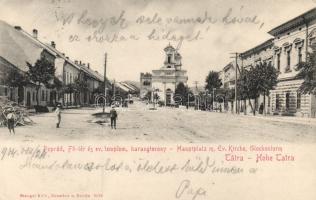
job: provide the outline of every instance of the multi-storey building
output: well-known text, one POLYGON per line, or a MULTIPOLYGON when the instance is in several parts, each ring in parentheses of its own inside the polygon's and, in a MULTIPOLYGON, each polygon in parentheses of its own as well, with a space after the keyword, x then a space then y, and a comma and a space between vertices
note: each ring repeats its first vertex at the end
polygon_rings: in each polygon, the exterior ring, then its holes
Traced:
POLYGON ((156 93, 159 97, 159 100, 164 102, 166 106, 167 105, 172 104, 174 101, 173 96, 174 98, 174 93, 177 86, 180 82, 184 83, 186 85, 188 80, 188 76, 186 75, 187 71, 182 69, 182 65, 181 60, 182 58, 179 52, 173 47, 169 44, 164 50, 166 55, 163 67, 157 70, 152 70, 152 88, 156 93))
POLYGON ((148 92, 152 92, 152 75, 149 73, 141 73, 140 76, 140 98, 144 98, 148 93, 148 92))
MULTIPOLYGON (((244 52, 239 55, 239 62, 241 66, 241 70, 248 70, 252 67, 254 67, 260 64, 267 64, 273 66, 273 39, 270 39, 244 52)), ((245 111, 245 114, 249 111, 251 112, 253 108, 254 110, 259 111, 260 104, 261 105, 265 104, 264 108, 266 113, 270 113, 271 103, 270 98, 267 91, 266 95, 264 96, 261 94, 258 98, 247 101, 245 100, 241 102, 241 106, 240 110, 245 111), (249 102, 251 102, 251 106, 250 104, 249 102)))
POLYGON ((297 64, 302 61, 306 61, 308 52, 312 51, 311 46, 316 40, 316 8, 311 10, 272 29, 269 33, 274 36, 274 64, 279 73, 277 87, 271 91, 271 100, 272 112, 276 114, 280 114, 315 117, 316 107, 316 102, 315 95, 301 94, 298 90, 304 80, 295 77, 298 73, 297 64))

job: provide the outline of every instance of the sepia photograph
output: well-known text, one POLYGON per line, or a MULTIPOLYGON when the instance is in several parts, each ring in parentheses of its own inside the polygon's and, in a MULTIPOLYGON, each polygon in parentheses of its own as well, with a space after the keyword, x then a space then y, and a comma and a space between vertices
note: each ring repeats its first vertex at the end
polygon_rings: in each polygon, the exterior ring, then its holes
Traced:
POLYGON ((225 199, 275 199, 311 200, 316 198, 316 172, 315 168, 316 134, 316 0, 310 0, 195 0, 9 0, 0 0, 0 184, 0 200, 20 200, 34 199, 71 200, 178 199, 182 200, 225 199))

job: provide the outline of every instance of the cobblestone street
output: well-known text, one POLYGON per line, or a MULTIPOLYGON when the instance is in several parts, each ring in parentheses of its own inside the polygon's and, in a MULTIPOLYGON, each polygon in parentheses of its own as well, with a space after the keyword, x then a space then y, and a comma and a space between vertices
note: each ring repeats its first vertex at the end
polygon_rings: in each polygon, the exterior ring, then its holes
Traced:
POLYGON ((61 128, 55 128, 56 117, 54 113, 48 113, 35 115, 31 117, 35 124, 31 126, 16 127, 16 135, 9 135, 8 131, 5 127, 0 128, 0 137, 5 140, 31 141, 68 140, 101 140, 128 141, 177 142, 199 143, 202 142, 270 142, 301 143, 311 143, 316 142, 316 124, 314 119, 303 119, 284 117, 272 117, 235 115, 228 113, 207 112, 181 109, 171 108, 159 108, 156 110, 149 110, 150 106, 139 102, 136 102, 127 108, 117 108, 118 114, 117 130, 111 130, 108 119, 102 125, 94 122, 101 120, 92 116, 93 113, 102 112, 102 109, 87 108, 63 110, 61 128))

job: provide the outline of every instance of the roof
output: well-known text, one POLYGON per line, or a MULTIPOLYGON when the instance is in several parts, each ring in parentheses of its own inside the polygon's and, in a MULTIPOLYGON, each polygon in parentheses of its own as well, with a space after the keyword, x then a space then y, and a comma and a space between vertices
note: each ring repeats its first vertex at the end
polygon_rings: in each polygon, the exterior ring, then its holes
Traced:
POLYGON ((292 29, 299 26, 311 21, 312 20, 316 19, 316 7, 312 9, 290 20, 274 28, 268 32, 270 34, 274 36, 276 36, 292 29))
POLYGON ((31 39, 17 30, 13 27, 5 22, 0 20, 0 47, 1 57, 2 57, 14 65, 18 68, 23 71, 27 71, 28 69, 26 62, 33 64, 39 59, 41 54, 44 49, 41 45, 35 42, 31 39))
POLYGON ((79 64, 77 64, 64 55, 63 53, 59 51, 55 48, 54 48, 50 45, 49 44, 45 44, 47 48, 48 48, 52 51, 56 53, 58 56, 62 58, 67 62, 75 67, 80 70, 82 70, 94 77, 96 79, 100 81, 104 81, 104 77, 103 76, 92 69, 89 68, 81 65, 79 64))
POLYGON ((129 92, 131 90, 129 88, 124 85, 120 82, 116 82, 115 85, 115 86, 119 88, 125 92, 129 92))
POLYGON ((164 51, 168 51, 170 49, 171 50, 175 50, 175 49, 171 44, 170 46, 170 42, 167 47, 164 48, 164 51))
POLYGON ((230 63, 226 65, 223 69, 224 72, 231 68, 235 69, 234 65, 231 61, 230 63))
POLYGON ((246 57, 250 55, 261 51, 268 47, 272 47, 273 45, 273 40, 275 39, 271 38, 262 43, 244 52, 239 55, 242 57, 246 57))

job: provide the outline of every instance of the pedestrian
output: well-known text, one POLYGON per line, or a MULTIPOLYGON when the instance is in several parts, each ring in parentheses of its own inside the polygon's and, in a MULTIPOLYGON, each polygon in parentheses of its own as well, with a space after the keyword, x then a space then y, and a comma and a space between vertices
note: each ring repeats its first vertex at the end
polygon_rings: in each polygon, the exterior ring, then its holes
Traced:
POLYGON ((111 110, 110 111, 110 115, 111 125, 111 129, 114 129, 112 128, 116 129, 116 122, 118 115, 117 116, 117 111, 115 110, 115 106, 113 105, 111 110))
POLYGON ((56 110, 55 109, 55 113, 57 117, 57 119, 56 128, 60 128, 61 118, 61 106, 62 105, 58 104, 56 110))
POLYGON ((263 114, 263 106, 264 108, 263 103, 261 103, 259 109, 259 114, 263 114))
POLYGON ((15 115, 13 108, 9 108, 8 110, 8 114, 6 115, 7 123, 8 128, 11 135, 11 133, 12 131, 14 135, 15 134, 15 130, 14 129, 16 116, 15 115))

